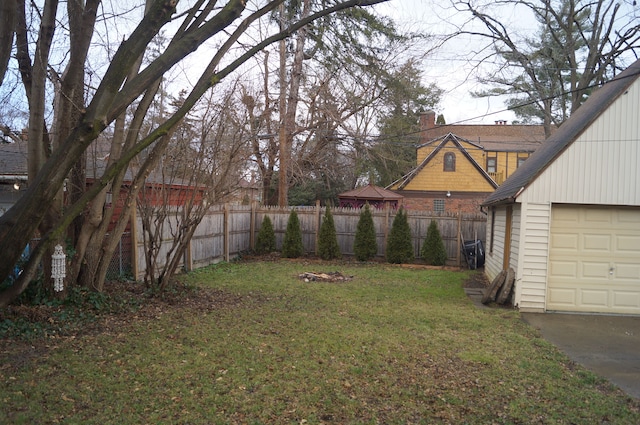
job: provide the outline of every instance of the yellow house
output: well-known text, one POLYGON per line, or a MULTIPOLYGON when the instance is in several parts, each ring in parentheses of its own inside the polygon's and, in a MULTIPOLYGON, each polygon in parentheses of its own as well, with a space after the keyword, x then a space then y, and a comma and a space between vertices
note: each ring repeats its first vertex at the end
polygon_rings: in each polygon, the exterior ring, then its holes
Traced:
POLYGON ((496 125, 435 125, 435 112, 429 111, 421 116, 421 142, 417 149, 416 161, 418 165, 402 178, 386 187, 404 196, 406 208, 429 210, 440 212, 450 211, 477 212, 482 201, 491 193, 528 158, 545 139, 544 128, 540 125, 507 125, 505 121, 496 121, 496 125))

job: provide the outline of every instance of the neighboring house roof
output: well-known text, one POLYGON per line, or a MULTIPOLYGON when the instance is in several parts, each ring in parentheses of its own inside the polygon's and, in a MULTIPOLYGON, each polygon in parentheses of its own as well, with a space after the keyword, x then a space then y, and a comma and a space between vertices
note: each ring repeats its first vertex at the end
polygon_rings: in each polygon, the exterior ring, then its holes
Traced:
POLYGON ((484 150, 491 151, 527 151, 531 152, 537 149, 545 139, 544 127, 541 125, 464 125, 445 125, 433 126, 426 124, 421 133, 422 147, 451 133, 462 139, 481 146, 484 150))
POLYGON ((27 163, 27 143, 23 141, 7 143, 1 142, 0 145, 0 178, 7 180, 26 179, 28 174, 27 163))
MULTIPOLYGON (((412 181, 414 177, 418 175, 423 168, 432 160, 447 143, 451 142, 486 180, 489 182, 494 189, 498 186, 496 183, 483 168, 467 151, 460 143, 460 138, 451 133, 449 133, 441 138, 436 148, 431 151, 429 155, 415 168, 401 178, 392 183, 388 187, 392 187, 397 185, 396 190, 401 190, 412 181)), ((463 140, 470 143, 475 146, 479 146, 472 142, 462 139, 463 140)))
MULTIPOLYGON (((10 182, 13 183, 17 180, 27 180, 28 172, 28 159, 27 142, 22 140, 8 143, 0 141, 0 181, 10 182)), ((91 144, 87 152, 87 162, 86 171, 87 179, 97 179, 101 177, 105 171, 109 156, 111 140, 99 139, 91 144)), ((168 180, 168 176, 163 176, 162 172, 156 167, 149 175, 146 180, 147 184, 159 184, 168 180)), ((182 178, 171 176, 169 184, 176 186, 193 186, 190 182, 182 178)), ((131 182, 134 178, 130 167, 127 168, 124 182, 131 182)))
POLYGON ((482 204, 486 206, 507 202, 513 202, 520 192, 533 181, 569 146, 620 96, 640 77, 640 59, 611 80, 603 84, 598 90, 594 91, 584 104, 580 106, 574 114, 551 136, 492 194, 482 204))
MULTIPOLYGON (((108 163, 111 149, 111 139, 107 139, 100 137, 90 145, 87 151, 87 158, 86 175, 88 180, 95 180, 101 178, 105 171, 108 163)), ((148 185, 155 185, 164 184, 179 187, 196 187, 190 180, 175 176, 170 167, 157 166, 150 171, 144 182, 148 185)), ((135 166, 135 160, 127 166, 123 180, 123 184, 130 184, 134 179, 137 173, 138 167, 135 166)))
POLYGON ((354 189, 350 191, 345 192, 338 195, 339 198, 357 199, 366 200, 399 200, 405 197, 389 190, 370 184, 369 185, 354 189))

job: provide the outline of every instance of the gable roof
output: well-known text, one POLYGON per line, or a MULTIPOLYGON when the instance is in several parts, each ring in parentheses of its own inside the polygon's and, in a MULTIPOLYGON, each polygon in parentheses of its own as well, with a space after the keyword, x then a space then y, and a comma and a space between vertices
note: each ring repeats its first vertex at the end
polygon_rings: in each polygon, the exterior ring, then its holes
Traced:
POLYGON ((638 60, 617 76, 605 83, 589 97, 585 103, 579 107, 573 115, 561 125, 559 129, 551 136, 492 194, 484 201, 483 206, 492 205, 514 201, 522 190, 523 190, 532 182, 569 146, 621 95, 640 77, 640 60, 638 60))
POLYGON ((368 200, 397 200, 402 199, 405 197, 389 190, 370 184, 366 186, 361 187, 339 194, 338 197, 341 198, 357 199, 368 200))
MULTIPOLYGON (((396 190, 401 190, 412 181, 414 177, 418 175, 421 170, 433 159, 448 142, 453 143, 457 149, 461 152, 480 174, 491 184, 494 189, 498 186, 496 183, 489 175, 466 150, 461 144, 459 139, 456 135, 449 133, 444 136, 436 148, 431 151, 419 165, 404 176, 394 182, 387 187, 398 185, 396 190)), ((468 143, 475 145, 472 141, 468 143)))

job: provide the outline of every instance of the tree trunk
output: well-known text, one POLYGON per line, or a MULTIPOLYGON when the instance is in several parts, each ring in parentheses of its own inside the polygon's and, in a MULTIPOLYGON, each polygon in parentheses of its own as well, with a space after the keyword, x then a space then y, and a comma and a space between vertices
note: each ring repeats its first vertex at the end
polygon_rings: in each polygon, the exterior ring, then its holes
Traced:
POLYGON ((14 0, 5 0, 0 3, 0 85, 2 85, 11 55, 15 30, 17 15, 18 2, 14 0))
MULTIPOLYGON (((77 280, 79 285, 101 292, 103 289, 109 265, 119 241, 128 223, 130 214, 130 208, 123 208, 114 228, 109 229, 114 210, 120 199, 121 189, 126 169, 122 169, 115 175, 110 184, 101 191, 92 202, 89 208, 84 215, 85 219, 81 228, 75 251, 79 254, 73 275, 77 280), (108 190, 112 192, 112 205, 105 205, 108 190), (110 229, 110 235, 106 236, 110 229)), ((145 93, 135 112, 134 117, 125 136, 126 114, 121 114, 116 120, 107 166, 112 165, 117 159, 121 157, 122 151, 130 149, 138 139, 139 129, 158 89, 161 80, 157 80, 145 93)), ((127 80, 131 80, 139 71, 142 61, 141 54, 130 70, 127 80)), ((151 0, 146 0, 145 14, 149 9, 151 0)), ((97 157, 91 159, 97 162, 97 157)), ((93 168, 98 168, 96 163, 93 168)))
MULTIPOLYGON (((279 130, 278 134, 279 148, 279 170, 278 193, 278 206, 288 206, 288 176, 289 160, 291 152, 289 146, 287 145, 288 139, 286 124, 286 88, 287 84, 286 77, 286 40, 282 39, 279 43, 279 83, 280 87, 279 100, 279 130)), ((279 6, 280 28, 281 32, 285 27, 285 22, 284 3, 279 6)))
MULTIPOLYGON (((290 183, 291 169, 291 161, 293 138, 296 128, 296 118, 304 55, 304 50, 307 32, 306 26, 297 31, 295 54, 291 70, 287 100, 284 104, 282 97, 286 94, 281 91, 281 112, 280 110, 281 117, 279 137, 280 145, 279 206, 288 206, 288 188, 290 183)), ((307 18, 310 13, 310 0, 304 0, 301 19, 307 18)), ((283 59, 284 52, 281 44, 281 85, 284 82, 283 59)))

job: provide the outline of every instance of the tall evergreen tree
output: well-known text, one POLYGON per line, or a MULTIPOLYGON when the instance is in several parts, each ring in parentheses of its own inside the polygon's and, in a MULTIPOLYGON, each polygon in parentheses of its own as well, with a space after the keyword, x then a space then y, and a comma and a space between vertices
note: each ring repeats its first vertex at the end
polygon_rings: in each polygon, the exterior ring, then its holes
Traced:
POLYGON ((354 252, 355 256, 358 261, 367 261, 375 257, 378 249, 377 246, 375 228, 371 211, 368 203, 367 203, 360 214, 359 220, 357 225, 354 243, 354 252))
POLYGON ((407 263, 413 261, 415 257, 413 248, 411 231, 406 214, 402 208, 401 208, 396 215, 392 224, 392 227, 388 237, 386 257, 389 263, 407 263))
POLYGON ((325 214, 320 227, 318 246, 318 254, 323 260, 328 260, 341 258, 341 251, 337 239, 335 224, 329 206, 326 206, 325 214))
POLYGON ((427 230, 427 234, 421 250, 421 254, 423 258, 428 264, 440 266, 445 264, 447 257, 446 249, 443 242, 438 226, 435 220, 432 220, 427 230))
POLYGON ((282 256, 286 258, 298 258, 304 254, 304 249, 302 239, 302 234, 299 219, 295 210, 292 210, 289 216, 282 247, 282 256))
POLYGON ((382 186, 386 186, 404 175, 415 166, 416 147, 418 143, 420 130, 419 117, 420 113, 427 109, 434 109, 439 102, 443 91, 434 84, 426 86, 421 84, 421 73, 415 61, 409 61, 398 69, 396 73, 389 77, 385 100, 389 108, 380 121, 380 138, 372 147, 370 153, 371 159, 369 164, 374 178, 373 183, 382 186))

